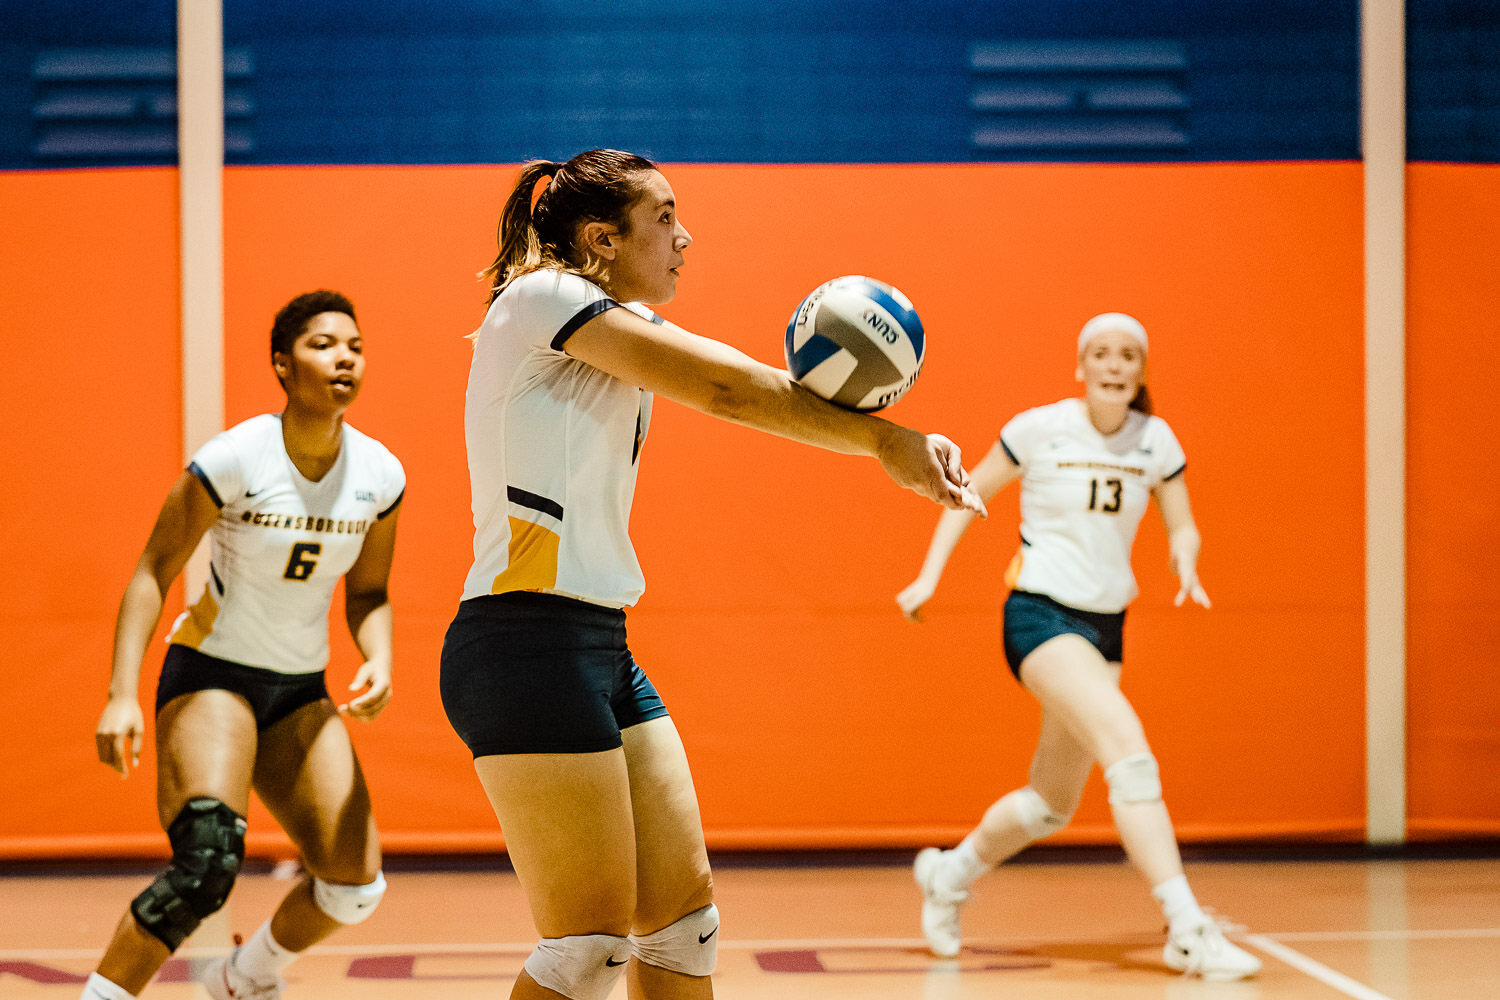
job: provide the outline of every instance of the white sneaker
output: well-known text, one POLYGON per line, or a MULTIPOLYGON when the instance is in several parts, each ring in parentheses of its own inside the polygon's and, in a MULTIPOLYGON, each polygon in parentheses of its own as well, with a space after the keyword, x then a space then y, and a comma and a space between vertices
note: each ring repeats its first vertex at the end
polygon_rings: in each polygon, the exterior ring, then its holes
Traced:
POLYGON ((1187 975, 1199 975, 1206 981, 1232 981, 1252 976, 1260 971, 1262 964, 1258 958, 1227 940, 1217 922, 1209 922, 1200 926, 1169 934, 1163 953, 1165 963, 1171 968, 1187 975))
POLYGON ((241 950, 237 946, 230 955, 214 959, 205 970, 200 982, 214 1000, 279 1000, 285 983, 280 977, 267 985, 253 981, 234 968, 233 958, 241 950))
POLYGON ((957 956, 961 949, 960 909, 970 896, 965 890, 950 890, 937 887, 934 883, 945 852, 937 848, 925 848, 917 854, 914 865, 914 877, 923 894, 921 917, 922 930, 931 952, 938 957, 949 958, 957 956))

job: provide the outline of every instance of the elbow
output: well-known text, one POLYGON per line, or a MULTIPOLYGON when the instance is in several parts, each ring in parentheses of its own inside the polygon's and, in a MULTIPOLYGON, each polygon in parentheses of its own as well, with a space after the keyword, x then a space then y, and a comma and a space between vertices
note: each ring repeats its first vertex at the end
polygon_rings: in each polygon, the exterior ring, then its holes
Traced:
POLYGON ((1190 522, 1172 532, 1170 538, 1170 547, 1173 552, 1181 552, 1188 551, 1196 553, 1201 546, 1201 537, 1195 526, 1190 522))
POLYGON ((386 588, 378 588, 356 591, 351 591, 346 594, 346 606, 351 613, 358 611, 362 616, 390 602, 386 588))

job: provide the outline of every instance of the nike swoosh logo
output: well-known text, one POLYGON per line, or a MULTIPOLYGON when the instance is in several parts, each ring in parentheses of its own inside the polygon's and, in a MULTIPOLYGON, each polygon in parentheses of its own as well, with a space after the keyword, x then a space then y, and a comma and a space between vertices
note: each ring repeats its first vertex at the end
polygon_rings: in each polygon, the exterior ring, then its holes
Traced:
POLYGON ((607 958, 605 963, 607 967, 617 967, 626 964, 627 960, 616 961, 611 958, 607 958))
POLYGON ((252 492, 248 491, 244 494, 246 498, 252 498, 264 492, 264 488, 252 492))
POLYGON ((717 925, 712 931, 705 935, 700 935, 698 939, 700 944, 704 944, 716 934, 719 929, 717 925))

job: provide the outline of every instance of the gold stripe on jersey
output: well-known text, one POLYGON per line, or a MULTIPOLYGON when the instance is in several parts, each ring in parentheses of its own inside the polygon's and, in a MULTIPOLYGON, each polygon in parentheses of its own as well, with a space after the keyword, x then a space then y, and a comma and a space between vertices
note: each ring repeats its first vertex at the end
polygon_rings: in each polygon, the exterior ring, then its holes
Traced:
POLYGON ((197 650, 203 641, 212 633, 220 608, 213 595, 211 586, 205 586, 204 595, 189 608, 187 613, 169 638, 170 643, 186 646, 197 650))
POLYGON ((1024 548, 1018 548, 1015 554, 1005 570, 1003 577, 1003 583, 1006 589, 1015 589, 1019 579, 1024 560, 1024 548))
POLYGON ((551 589, 556 588, 560 535, 546 527, 511 516, 509 520, 510 532, 507 568, 494 578, 491 593, 496 594, 514 591, 551 589))

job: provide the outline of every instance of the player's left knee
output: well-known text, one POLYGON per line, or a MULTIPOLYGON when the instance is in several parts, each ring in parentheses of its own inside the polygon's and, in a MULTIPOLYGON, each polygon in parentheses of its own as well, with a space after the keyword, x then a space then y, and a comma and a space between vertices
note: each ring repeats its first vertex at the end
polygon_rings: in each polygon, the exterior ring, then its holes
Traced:
POLYGON ((719 913, 716 906, 711 903, 660 929, 647 935, 631 935, 632 951, 637 960, 648 965, 691 976, 709 976, 715 971, 719 928, 719 913))
POLYGON ((1124 757, 1106 769, 1104 775, 1109 791, 1109 803, 1114 804, 1149 803, 1160 802, 1162 798, 1162 789, 1157 761, 1151 753, 1147 752, 1124 757))
POLYGON ((377 872, 374 881, 363 885, 347 885, 327 882, 317 877, 313 878, 313 895, 318 908, 329 917, 343 924, 357 924, 367 919, 373 912, 386 891, 386 882, 382 872, 377 872))

